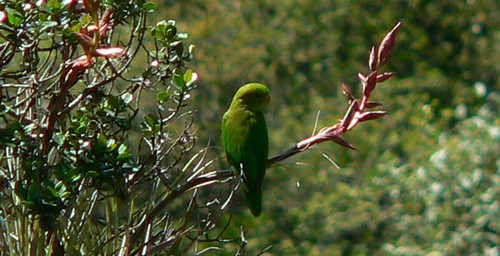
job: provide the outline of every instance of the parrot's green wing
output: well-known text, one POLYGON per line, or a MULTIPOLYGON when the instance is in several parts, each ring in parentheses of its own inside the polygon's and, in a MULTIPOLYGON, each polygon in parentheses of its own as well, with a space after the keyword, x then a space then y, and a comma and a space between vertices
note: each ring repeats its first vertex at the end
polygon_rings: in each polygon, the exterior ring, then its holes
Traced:
MULTIPOLYGON (((222 140, 226 153, 228 161, 236 170, 243 172, 243 177, 245 185, 245 194, 250 209, 254 216, 259 216, 261 212, 262 198, 262 185, 266 169, 268 153, 268 136, 266 124, 262 110, 269 100, 268 90, 267 87, 257 88, 266 90, 254 92, 253 90, 240 92, 247 87, 243 86, 237 93, 230 108, 224 115, 221 126, 222 134, 222 140), (240 103, 237 102, 241 99, 240 103)), ((259 84, 249 84, 255 85, 264 86, 259 84)))
POLYGON ((261 187, 265 174, 268 152, 268 135, 265 121, 262 113, 255 113, 245 110, 229 111, 224 115, 222 127, 222 137, 229 163, 239 171, 243 171, 243 176, 245 184, 245 193, 249 207, 254 216, 259 216, 261 212, 262 191, 261 187))

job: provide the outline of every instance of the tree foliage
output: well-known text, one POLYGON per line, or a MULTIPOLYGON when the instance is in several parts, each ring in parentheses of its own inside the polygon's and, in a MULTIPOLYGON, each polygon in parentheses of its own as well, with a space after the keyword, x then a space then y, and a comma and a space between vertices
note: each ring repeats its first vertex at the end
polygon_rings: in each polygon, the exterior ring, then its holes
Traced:
MULTIPOLYGON (((82 254, 133 254, 163 250, 174 255, 191 249, 213 228, 208 221, 206 206, 198 206, 197 192, 187 195, 187 191, 201 185, 202 178, 195 183, 188 181, 205 173, 198 160, 204 152, 192 153, 195 138, 191 125, 190 93, 195 87, 198 76, 188 65, 195 47, 186 43, 187 34, 179 32, 174 21, 160 21, 149 27, 147 18, 154 8, 154 3, 130 1, 68 1, 64 2, 51 0, 34 3, 23 1, 11 1, 2 5, 0 29, 1 89, 0 121, 1 169, 0 247, 2 252, 9 255, 82 254), (156 95, 154 104, 146 104, 144 95, 156 95)), ((219 195, 204 198, 211 200, 219 195)))
POLYGON ((100 1, 48 1, 0 1, 0 254, 17 255, 71 254, 156 254, 175 255, 193 253, 257 254, 263 251, 275 255, 394 255, 447 254, 495 255, 499 252, 498 157, 498 5, 492 0, 460 1, 344 1, 310 0, 288 1, 100 1), (235 88, 252 80, 270 85, 272 99, 268 119, 271 157, 290 150, 302 153, 268 168, 264 192, 263 216, 251 219, 238 190, 239 182, 220 155, 219 122, 235 88), (347 107, 363 112, 354 98, 360 90, 365 97, 367 81, 355 76, 360 71, 366 79, 374 69, 365 68, 370 49, 397 20, 403 20, 396 47, 386 68, 398 76, 377 87, 373 97, 384 102, 389 117, 362 125, 354 132, 336 140, 342 145, 356 146, 357 151, 340 148, 333 143, 303 144, 295 142, 321 135, 320 127, 340 129, 347 107), (346 106, 343 93, 351 91, 339 84, 349 84, 354 95, 346 106), (306 152, 295 146, 305 144, 306 152))

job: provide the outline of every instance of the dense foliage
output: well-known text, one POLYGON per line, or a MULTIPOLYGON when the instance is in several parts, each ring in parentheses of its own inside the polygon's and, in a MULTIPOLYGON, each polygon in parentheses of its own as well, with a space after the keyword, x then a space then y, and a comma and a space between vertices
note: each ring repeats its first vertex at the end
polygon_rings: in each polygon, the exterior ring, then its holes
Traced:
POLYGON ((500 51, 499 7, 495 0, 443 1, 346 1, 342 0, 252 1, 160 1, 153 3, 138 1, 46 1, 0 1, 0 255, 40 255, 65 252, 71 255, 156 253, 167 255, 191 252, 257 254, 263 250, 272 255, 497 255, 500 251, 499 158, 500 147, 498 78, 500 51), (382 102, 388 113, 384 118, 363 124, 345 137, 359 150, 345 149, 333 143, 324 143, 267 169, 261 218, 252 218, 232 173, 227 171, 220 146, 219 122, 235 90, 244 83, 256 81, 269 85, 272 97, 267 116, 271 156, 279 154, 320 127, 334 125, 348 107, 340 83, 350 84, 355 94, 360 91, 357 73, 368 73, 367 63, 370 47, 379 43, 385 33, 401 19, 402 23, 395 48, 385 69, 396 72, 396 76, 377 87, 373 97, 382 102))
POLYGON ((152 26, 148 25, 148 16, 156 5, 152 3, 131 1, 62 1, 50 0, 33 3, 24 1, 10 1, 0 6, 0 99, 0 161, 1 195, 0 216, 0 254, 13 255, 123 255, 162 251, 169 254, 178 254, 193 249, 213 227, 210 223, 205 200, 215 200, 219 195, 197 198, 198 189, 211 179, 206 177, 203 166, 199 166, 199 157, 204 151, 192 151, 195 138, 192 127, 192 108, 188 105, 198 76, 188 65, 195 47, 186 43, 187 34, 178 32, 175 21, 159 21, 152 26))

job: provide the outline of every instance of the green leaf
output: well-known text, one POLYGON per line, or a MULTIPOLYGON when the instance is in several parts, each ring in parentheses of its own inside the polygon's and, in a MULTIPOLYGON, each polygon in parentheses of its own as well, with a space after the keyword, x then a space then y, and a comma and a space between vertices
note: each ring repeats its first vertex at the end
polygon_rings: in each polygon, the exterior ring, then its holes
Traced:
POLYGON ((63 192, 62 194, 61 192, 60 198, 63 199, 69 198, 72 194, 71 192, 63 192))
POLYGON ((49 196, 54 197, 52 198, 57 198, 59 197, 59 193, 50 185, 46 185, 45 190, 45 192, 47 192, 49 196))
POLYGON ((60 133, 55 133, 54 132, 53 139, 56 144, 61 145, 64 143, 65 137, 60 133))
POLYGON ((45 200, 42 199, 42 204, 45 206, 57 207, 57 204, 53 202, 45 200))
POLYGON ((75 131, 76 134, 79 135, 84 134, 84 133, 88 127, 87 126, 85 123, 80 123, 79 127, 77 127, 77 129, 75 131))
POLYGON ((40 188, 38 184, 34 183, 32 183, 29 187, 28 192, 27 199, 31 200, 37 197, 39 197, 38 196, 40 192, 40 188))
POLYGON ((161 38, 163 33, 161 33, 161 31, 156 28, 153 28, 151 31, 151 35, 155 38, 161 38))
POLYGON ((41 31, 44 31, 52 28, 56 28, 58 24, 56 21, 46 21, 42 23, 41 27, 41 31))
POLYGON ((185 72, 184 77, 184 81, 186 82, 186 86, 189 87, 196 82, 198 78, 198 74, 194 72, 190 69, 189 69, 185 72))
POLYGON ((72 177, 71 180, 72 183, 75 183, 81 180, 82 176, 80 175, 76 175, 72 177))
POLYGON ((165 92, 159 92, 157 95, 157 99, 158 103, 162 104, 163 103, 168 100, 168 99, 170 95, 167 91, 163 91, 165 92))
POLYGON ((98 148, 102 149, 107 147, 108 141, 108 140, 105 135, 101 134, 100 133, 97 144, 98 148))
POLYGON ((47 2, 47 6, 52 9, 60 9, 62 8, 61 1, 51 0, 50 0, 47 2))
POLYGON ((118 146, 115 140, 113 139, 109 139, 106 146, 107 149, 106 150, 107 152, 111 152, 115 150, 117 147, 118 146))
POLYGON ((186 84, 182 76, 178 74, 175 74, 173 75, 172 84, 175 86, 179 89, 183 91, 187 89, 186 84))
POLYGON ((112 95, 111 95, 109 96, 108 97, 105 106, 108 109, 118 109, 120 104, 120 103, 117 97, 112 95))
POLYGON ((81 22, 80 23, 84 26, 90 25, 92 22, 93 21, 92 16, 91 16, 87 14, 88 15, 84 15, 81 19, 81 22))
POLYGON ((117 161, 121 161, 122 162, 130 160, 132 157, 132 155, 128 153, 122 153, 124 154, 119 154, 116 159, 117 161))
POLYGON ((165 20, 161 20, 163 21, 159 21, 156 25, 156 27, 160 32, 164 33, 166 31, 166 27, 168 26, 167 22, 165 20))
POLYGON ((152 2, 147 2, 143 4, 142 7, 145 11, 150 12, 154 11, 155 7, 156 9, 156 4, 152 2))
POLYGON ((185 82, 187 82, 191 81, 193 75, 193 71, 192 69, 188 69, 188 71, 187 69, 183 76, 185 82))
POLYGON ((127 147, 125 144, 121 144, 118 149, 118 153, 121 154, 122 154, 126 153, 128 148, 127 147))
POLYGON ((21 203, 27 206, 34 206, 35 204, 33 201, 25 200, 20 202, 23 202, 21 203))
POLYGON ((62 191, 66 190, 66 187, 63 181, 59 180, 54 186, 54 190, 55 189, 59 191, 62 191))
POLYGON ((95 178, 99 176, 98 172, 91 170, 90 172, 89 170, 86 174, 87 177, 95 178))
POLYGON ((11 9, 8 13, 8 19, 9 23, 15 26, 17 26, 21 24, 23 20, 20 13, 16 11, 11 9))
POLYGON ((155 126, 157 122, 157 117, 152 113, 144 117, 146 125, 154 132, 155 130, 155 126))
POLYGON ((167 26, 165 33, 164 33, 166 38, 169 40, 173 38, 174 38, 177 33, 177 28, 175 26, 171 25, 167 26))

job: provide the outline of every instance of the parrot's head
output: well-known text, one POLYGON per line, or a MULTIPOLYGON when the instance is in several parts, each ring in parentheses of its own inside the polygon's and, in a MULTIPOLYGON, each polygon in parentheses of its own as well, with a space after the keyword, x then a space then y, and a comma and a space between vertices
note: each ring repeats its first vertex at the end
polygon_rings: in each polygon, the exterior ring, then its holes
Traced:
POLYGON ((239 88, 235 95, 231 104, 231 106, 236 105, 242 106, 252 111, 263 111, 268 104, 270 100, 270 92, 267 86, 259 83, 249 83, 239 88))

